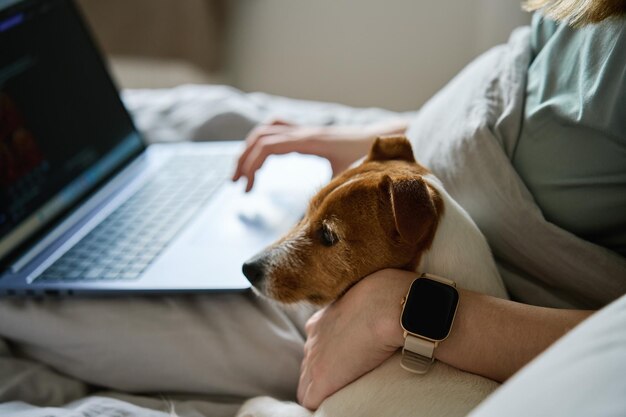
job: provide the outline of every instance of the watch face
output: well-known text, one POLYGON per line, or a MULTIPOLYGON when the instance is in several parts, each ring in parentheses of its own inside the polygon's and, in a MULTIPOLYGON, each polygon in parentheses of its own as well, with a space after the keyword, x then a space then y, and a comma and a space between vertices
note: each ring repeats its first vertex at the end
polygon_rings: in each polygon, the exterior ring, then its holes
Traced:
POLYGON ((401 323, 403 328, 410 333, 425 337, 436 341, 445 339, 451 328, 459 298, 457 290, 453 287, 434 280, 423 278, 414 280, 406 299, 403 311, 401 323))

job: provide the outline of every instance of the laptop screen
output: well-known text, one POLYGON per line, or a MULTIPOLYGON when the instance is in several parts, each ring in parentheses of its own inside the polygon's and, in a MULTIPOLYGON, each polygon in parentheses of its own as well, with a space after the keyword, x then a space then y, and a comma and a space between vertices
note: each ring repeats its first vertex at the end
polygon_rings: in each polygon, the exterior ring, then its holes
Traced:
POLYGON ((125 109, 75 6, 69 0, 0 0, 0 116, 0 260, 50 223, 93 189, 98 184, 144 148, 142 141, 125 109))

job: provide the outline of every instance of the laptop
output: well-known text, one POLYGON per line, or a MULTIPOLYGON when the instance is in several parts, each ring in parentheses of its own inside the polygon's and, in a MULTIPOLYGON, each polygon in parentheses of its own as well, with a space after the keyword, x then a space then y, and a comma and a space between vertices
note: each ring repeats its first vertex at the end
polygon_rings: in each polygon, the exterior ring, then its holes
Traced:
POLYGON ((0 177, 0 296, 37 296, 159 294, 163 293, 241 291, 251 287, 241 272, 242 263, 288 230, 303 215, 309 197, 330 178, 329 164, 318 158, 294 154, 282 157, 271 157, 258 174, 253 192, 243 193, 244 185, 229 181, 243 142, 205 142, 146 145, 124 107, 76 5, 71 0, 0 0, 0 177))

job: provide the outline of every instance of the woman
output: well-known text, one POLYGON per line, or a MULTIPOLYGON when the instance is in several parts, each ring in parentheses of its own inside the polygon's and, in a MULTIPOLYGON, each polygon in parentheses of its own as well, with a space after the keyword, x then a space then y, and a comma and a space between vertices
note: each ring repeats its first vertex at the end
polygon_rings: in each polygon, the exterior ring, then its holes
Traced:
MULTIPOLYGON (((461 290, 459 308, 450 336, 436 348, 435 358, 458 368, 503 382, 563 335, 594 312, 580 307, 599 308, 626 292, 626 147, 626 22, 626 2, 534 1, 526 3, 527 9, 544 9, 533 17, 530 36, 513 42, 531 44, 527 54, 521 53, 512 60, 511 67, 524 68, 524 75, 511 68, 495 68, 485 63, 490 57, 480 58, 421 110, 417 121, 395 120, 363 128, 335 126, 319 127, 299 126, 280 121, 257 127, 250 134, 233 178, 248 177, 247 191, 253 187, 256 172, 268 155, 295 152, 319 155, 329 160, 335 175, 366 154, 375 136, 405 132, 413 143, 417 158, 453 187, 472 185, 465 179, 452 177, 445 166, 436 166, 444 153, 436 137, 441 128, 467 146, 468 140, 479 141, 482 128, 492 144, 468 145, 492 150, 496 142, 543 212, 539 235, 558 235, 560 240, 545 239, 553 250, 564 256, 586 255, 604 265, 614 265, 592 280, 581 267, 566 271, 570 260, 536 273, 530 268, 520 273, 503 269, 503 277, 515 302, 461 290), (478 129, 471 128, 479 97, 486 114, 480 114, 478 129), (462 122, 471 127, 464 133, 444 126, 462 122), (445 106, 452 101, 448 96, 457 100, 447 115, 445 106), (507 77, 519 79, 507 85, 507 77), (511 98, 517 87, 521 95, 511 98), (493 69, 497 76, 485 74, 493 69)), ((416 274, 390 268, 366 277, 335 303, 313 315, 306 325, 307 337, 298 390, 298 402, 315 410, 325 398, 381 363, 405 343, 400 325, 400 301, 416 274)), ((493 230, 510 226, 495 226, 503 217, 495 212, 483 220, 474 200, 459 195, 459 202, 470 212, 488 237, 499 260, 515 262, 526 251, 506 249, 512 240, 501 242, 493 230)), ((457 157, 451 149, 448 153, 474 171, 481 162, 477 157, 457 157)), ((537 255, 535 261, 540 269, 553 260, 537 255)), ((532 239, 517 238, 519 248, 532 239)), ((496 67, 503 57, 491 59, 496 67)), ((484 186, 479 179, 472 186, 484 186)))

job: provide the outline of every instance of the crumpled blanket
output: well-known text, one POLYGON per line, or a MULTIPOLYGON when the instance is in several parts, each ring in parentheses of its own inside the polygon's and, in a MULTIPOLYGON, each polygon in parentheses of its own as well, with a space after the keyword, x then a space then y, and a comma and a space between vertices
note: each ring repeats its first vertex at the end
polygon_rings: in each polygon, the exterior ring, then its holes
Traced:
MULTIPOLYGON (((376 122, 387 118, 396 117, 401 113, 393 112, 378 108, 354 108, 339 104, 292 99, 260 93, 245 93, 228 86, 188 85, 170 89, 138 90, 128 90, 123 93, 124 102, 130 111, 137 126, 149 142, 166 142, 184 140, 200 141, 213 140, 241 140, 256 124, 278 118, 300 124, 323 125, 337 124, 348 125, 361 125, 376 122)), ((409 117, 417 112, 405 112, 405 116, 409 117)))

